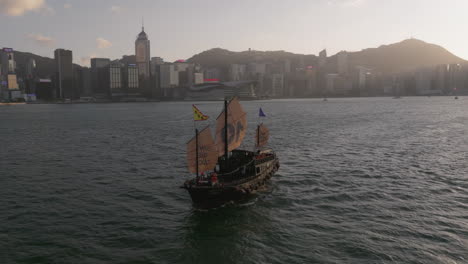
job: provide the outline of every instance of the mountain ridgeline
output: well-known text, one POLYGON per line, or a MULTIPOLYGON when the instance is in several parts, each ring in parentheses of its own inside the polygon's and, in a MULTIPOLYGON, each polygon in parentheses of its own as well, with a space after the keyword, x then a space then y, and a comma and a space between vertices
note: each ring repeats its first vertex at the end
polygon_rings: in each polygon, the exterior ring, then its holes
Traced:
MULTIPOLYGON (((408 39, 398 43, 387 45, 383 45, 377 48, 371 48, 356 52, 348 52, 348 61, 350 69, 356 66, 363 66, 385 74, 401 73, 417 69, 441 64, 466 63, 466 61, 454 55, 442 47, 437 45, 427 43, 423 41, 415 39, 408 39)), ((226 68, 231 64, 247 64, 255 61, 266 63, 272 63, 286 60, 290 60, 292 64, 300 64, 303 66, 314 65, 318 65, 318 57, 314 55, 306 55, 298 54, 282 51, 250 51, 234 52, 219 48, 215 48, 193 56, 189 61, 195 63, 200 64, 206 67, 215 67, 226 68)), ((337 59, 337 55, 328 57, 327 70, 331 72, 336 69, 337 59)))
MULTIPOLYGON (((468 62, 454 55, 442 47, 419 40, 415 39, 408 39, 398 43, 387 45, 383 45, 377 48, 371 48, 356 52, 348 52, 348 61, 350 69, 356 66, 363 66, 385 74, 402 73, 420 68, 442 64, 463 63, 468 62)), ((235 52, 219 48, 215 48, 200 53, 192 57, 187 61, 198 64, 206 68, 218 68, 227 70, 230 64, 247 64, 253 62, 273 63, 287 60, 291 61, 292 65, 312 66, 318 64, 318 57, 315 55, 307 55, 299 54, 283 51, 257 51, 253 50, 249 51, 235 52)), ((27 52, 15 51, 15 57, 18 67, 18 74, 24 71, 30 57, 36 61, 38 77, 50 77, 54 75, 55 71, 55 63, 52 58, 44 57, 27 52)), ((337 54, 327 58, 327 71, 332 72, 336 70, 337 60, 337 54)), ((135 55, 123 56, 119 61, 125 64, 131 63, 135 63, 135 55)), ((75 64, 75 68, 81 66, 75 64)))
POLYGON ((362 66, 374 69, 380 72, 389 74, 414 70, 420 68, 442 64, 448 64, 465 63, 468 62, 454 55, 442 47, 434 44, 430 44, 420 40, 414 39, 408 39, 401 42, 393 44, 380 46, 379 48, 372 48, 363 50, 359 52, 350 52, 350 64, 362 66))

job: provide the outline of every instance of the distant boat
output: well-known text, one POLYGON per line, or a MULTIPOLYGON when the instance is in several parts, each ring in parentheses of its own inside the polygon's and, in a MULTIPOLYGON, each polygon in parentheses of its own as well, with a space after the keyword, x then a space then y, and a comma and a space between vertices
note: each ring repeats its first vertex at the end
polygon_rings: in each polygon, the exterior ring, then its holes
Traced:
POLYGON ((181 188, 188 190, 194 204, 204 207, 216 206, 231 201, 237 201, 247 197, 263 187, 279 168, 279 159, 272 149, 262 149, 268 142, 269 132, 264 124, 257 125, 256 140, 256 151, 242 150, 238 149, 244 138, 247 128, 246 114, 236 97, 229 102, 225 101, 224 111, 217 117, 216 132, 216 140, 213 139, 209 125, 200 132, 196 131, 195 137, 187 143, 187 159, 189 171, 196 174, 195 178, 186 181, 181 188))
POLYGON ((396 77, 394 77, 393 82, 393 89, 394 95, 393 99, 401 99, 401 87, 402 85, 400 79, 396 77))

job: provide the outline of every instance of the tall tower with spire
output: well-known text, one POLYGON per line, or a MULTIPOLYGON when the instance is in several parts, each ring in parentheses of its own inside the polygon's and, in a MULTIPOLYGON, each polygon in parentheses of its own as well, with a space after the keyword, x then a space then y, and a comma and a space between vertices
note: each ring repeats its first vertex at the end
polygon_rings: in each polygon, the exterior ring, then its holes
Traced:
POLYGON ((147 35, 144 30, 144 25, 142 22, 142 31, 139 33, 135 42, 135 48, 136 62, 138 69, 140 77, 141 76, 147 79, 150 77, 150 42, 147 35))

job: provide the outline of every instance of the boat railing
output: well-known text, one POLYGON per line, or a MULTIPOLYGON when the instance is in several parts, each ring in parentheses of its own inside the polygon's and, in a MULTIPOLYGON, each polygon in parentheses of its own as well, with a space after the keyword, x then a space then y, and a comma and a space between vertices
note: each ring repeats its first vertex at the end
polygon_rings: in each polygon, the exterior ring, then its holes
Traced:
POLYGON ((270 161, 275 159, 275 156, 273 155, 269 155, 260 159, 256 159, 256 164, 258 164, 270 161))
POLYGON ((220 173, 219 178, 220 182, 230 182, 240 180, 246 178, 253 173, 253 166, 251 166, 254 162, 253 160, 248 163, 244 164, 243 166, 236 169, 230 172, 221 174, 220 173))

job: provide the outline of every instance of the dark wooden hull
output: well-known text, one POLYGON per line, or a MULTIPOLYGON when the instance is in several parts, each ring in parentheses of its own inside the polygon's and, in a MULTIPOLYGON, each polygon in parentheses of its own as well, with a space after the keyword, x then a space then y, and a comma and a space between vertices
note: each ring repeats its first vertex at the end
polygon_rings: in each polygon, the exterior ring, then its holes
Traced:
POLYGON ((220 179, 220 184, 209 186, 211 185, 206 186, 194 185, 192 180, 187 181, 182 187, 188 190, 194 204, 204 207, 208 207, 220 205, 232 201, 240 201, 248 198, 257 192, 265 188, 265 186, 268 181, 279 168, 279 160, 275 155, 274 158, 267 160, 267 161, 256 164, 257 172, 252 176, 236 181, 228 182, 224 182, 220 179))

